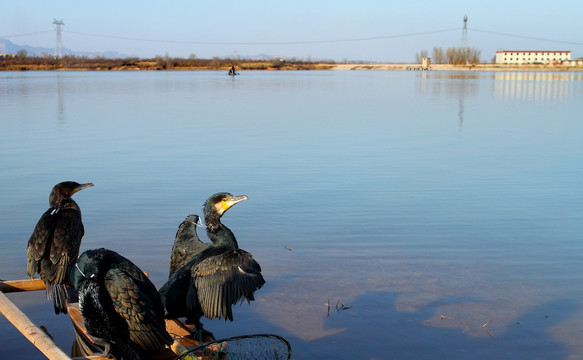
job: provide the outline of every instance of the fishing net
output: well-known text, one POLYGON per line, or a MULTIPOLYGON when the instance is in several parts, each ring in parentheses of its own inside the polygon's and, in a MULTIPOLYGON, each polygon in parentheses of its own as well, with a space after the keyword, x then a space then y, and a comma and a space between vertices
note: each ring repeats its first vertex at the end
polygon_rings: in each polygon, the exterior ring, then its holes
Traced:
POLYGON ((290 360, 292 351, 291 346, 287 340, 281 336, 270 334, 253 334, 226 338, 218 340, 195 347, 176 359, 183 359, 185 355, 196 356, 197 359, 206 360, 279 360, 290 360))

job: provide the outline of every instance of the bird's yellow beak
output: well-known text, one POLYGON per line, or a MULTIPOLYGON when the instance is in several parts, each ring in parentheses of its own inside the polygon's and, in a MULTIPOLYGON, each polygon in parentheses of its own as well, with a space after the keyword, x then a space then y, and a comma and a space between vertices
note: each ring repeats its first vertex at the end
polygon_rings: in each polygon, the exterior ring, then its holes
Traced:
POLYGON ((241 195, 239 196, 234 196, 226 198, 224 198, 221 204, 221 209, 222 207, 223 212, 226 211, 236 204, 249 198, 245 195, 241 195))

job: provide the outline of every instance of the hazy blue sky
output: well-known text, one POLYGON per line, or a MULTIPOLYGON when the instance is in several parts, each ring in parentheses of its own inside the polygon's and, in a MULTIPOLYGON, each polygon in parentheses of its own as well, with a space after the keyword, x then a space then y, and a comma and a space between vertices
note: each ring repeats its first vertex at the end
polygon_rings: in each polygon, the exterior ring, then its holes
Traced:
POLYGON ((345 0, 248 1, 116 1, 104 0, 98 1, 29 0, 25 1, 4 1, 0 7, 0 35, 16 43, 54 48, 55 44, 54 18, 64 20, 63 46, 76 51, 115 51, 132 56, 149 57, 160 55, 187 57, 193 54, 200 58, 235 55, 248 56, 262 55, 319 59, 411 62, 420 50, 461 45, 464 14, 468 16, 468 45, 481 50, 482 60, 491 60, 497 50, 571 50, 573 58, 583 56, 583 27, 581 23, 583 4, 582 0, 508 1, 461 1, 453 0, 431 1, 345 0))

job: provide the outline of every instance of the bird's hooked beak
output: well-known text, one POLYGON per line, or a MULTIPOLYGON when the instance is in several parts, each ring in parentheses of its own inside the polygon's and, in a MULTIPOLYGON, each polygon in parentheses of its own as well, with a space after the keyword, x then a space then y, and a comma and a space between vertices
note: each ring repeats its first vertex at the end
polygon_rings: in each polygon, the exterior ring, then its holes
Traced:
POLYGON ((85 184, 80 184, 78 187, 74 188, 71 195, 72 195, 84 189, 89 187, 93 187, 95 185, 92 183, 87 183, 85 184))
POLYGON ((229 209, 236 204, 249 198, 245 195, 241 195, 239 196, 233 196, 227 197, 222 200, 221 205, 220 204, 223 213, 229 209))

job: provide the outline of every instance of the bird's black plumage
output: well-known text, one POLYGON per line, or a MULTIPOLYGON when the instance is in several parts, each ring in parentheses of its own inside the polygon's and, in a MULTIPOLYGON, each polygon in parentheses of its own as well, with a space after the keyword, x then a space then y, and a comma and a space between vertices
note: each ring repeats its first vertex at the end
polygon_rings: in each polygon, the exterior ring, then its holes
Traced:
POLYGON ((54 305, 55 313, 67 313, 67 302, 71 301, 74 295, 69 284, 69 274, 77 259, 82 238, 84 234, 84 227, 82 221, 81 211, 78 205, 71 197, 75 193, 88 187, 93 187, 92 183, 83 184, 67 181, 55 185, 50 193, 49 200, 50 207, 40 218, 28 242, 27 259, 27 273, 29 277, 34 278, 38 272, 46 287, 47 298, 52 299, 54 305))
POLYGON ((154 285, 138 267, 129 260, 113 251, 105 249, 87 250, 79 258, 77 265, 71 272, 71 279, 79 294, 79 305, 86 329, 98 344, 105 346, 107 354, 109 348, 114 356, 119 359, 138 359, 144 354, 159 351, 172 344, 173 340, 165 329, 164 312, 160 297, 154 285))
POLYGON ((219 193, 212 195, 204 204, 204 214, 207 233, 213 243, 201 252, 172 275, 167 283, 159 290, 165 309, 167 318, 186 317, 188 322, 194 323, 198 328, 203 328, 199 318, 203 316, 211 319, 218 318, 233 320, 232 305, 244 300, 250 301, 254 300, 254 292, 263 286, 265 282, 261 274, 261 266, 253 259, 251 254, 239 248, 235 236, 220 220, 225 211, 240 201, 246 200, 247 196, 234 196, 228 193, 219 193))
POLYGON ((196 231, 196 227, 200 219, 198 215, 188 215, 184 221, 180 224, 176 234, 172 250, 171 257, 169 277, 170 277, 177 271, 191 260, 204 249, 208 248, 211 244, 202 242, 198 236, 196 231))

